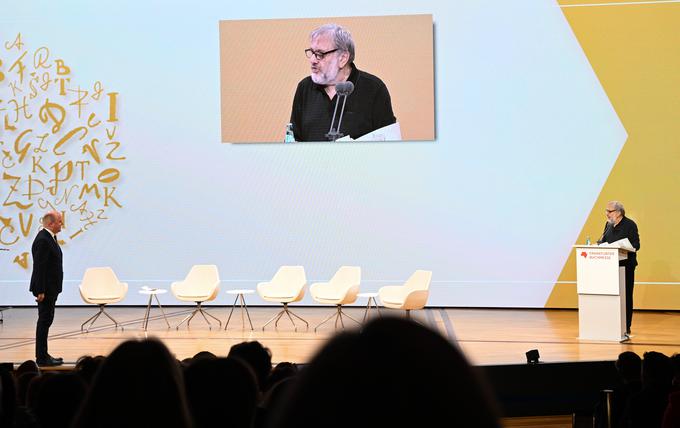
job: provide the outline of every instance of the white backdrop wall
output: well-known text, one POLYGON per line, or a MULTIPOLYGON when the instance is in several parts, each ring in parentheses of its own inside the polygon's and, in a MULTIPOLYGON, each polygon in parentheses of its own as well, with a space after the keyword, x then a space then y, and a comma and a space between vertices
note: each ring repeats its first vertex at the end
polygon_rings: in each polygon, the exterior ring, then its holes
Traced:
MULTIPOLYGON (((433 270, 430 306, 542 307, 627 135, 561 12, 553 1, 413 1, 277 2, 171 1, 61 2, 1 0, 0 37, 3 44, 19 33, 34 48, 45 45, 71 68, 72 80, 88 85, 101 80, 108 90, 118 92, 118 137, 125 160, 120 163, 116 197, 123 207, 108 207, 108 218, 64 245, 65 286, 60 304, 81 304, 77 286, 87 266, 111 266, 132 289, 123 304, 145 304, 136 289, 142 285, 168 287, 171 281, 183 278, 193 264, 217 264, 224 288, 249 287, 272 276, 280 265, 303 265, 309 282, 327 280, 341 264, 362 266, 362 291, 373 291, 385 284, 402 282, 416 269, 433 270), (434 15, 435 62, 436 142, 352 144, 220 144, 219 54, 218 21, 228 19, 244 19, 421 14, 434 15)), ((30 271, 12 262, 14 255, 28 250, 39 225, 34 223, 30 235, 0 254, 0 305, 32 305, 28 288, 30 271)), ((4 63, 0 68, 8 77, 0 86, 6 108, 10 64, 4 63)), ((9 150, 13 141, 0 131, 1 150, 9 150)), ((10 182, 2 182, 0 199, 6 200, 10 182)), ((13 207, 1 206, 3 218, 15 215, 13 207)), ((230 297, 222 293, 216 303, 231 304, 230 297)), ((308 295, 302 303, 313 304, 308 295)))

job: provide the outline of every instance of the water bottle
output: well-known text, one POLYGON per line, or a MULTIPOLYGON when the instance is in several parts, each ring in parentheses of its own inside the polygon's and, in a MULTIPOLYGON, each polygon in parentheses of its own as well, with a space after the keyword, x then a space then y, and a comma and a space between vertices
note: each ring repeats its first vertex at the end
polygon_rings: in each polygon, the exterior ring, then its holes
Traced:
POLYGON ((590 236, 587 236, 586 239, 586 245, 589 245, 587 246, 591 245, 591 243, 590 236))
POLYGON ((284 143, 291 143, 295 142, 295 139, 293 131, 293 125, 292 123, 288 123, 286 127, 286 132, 285 136, 284 143))

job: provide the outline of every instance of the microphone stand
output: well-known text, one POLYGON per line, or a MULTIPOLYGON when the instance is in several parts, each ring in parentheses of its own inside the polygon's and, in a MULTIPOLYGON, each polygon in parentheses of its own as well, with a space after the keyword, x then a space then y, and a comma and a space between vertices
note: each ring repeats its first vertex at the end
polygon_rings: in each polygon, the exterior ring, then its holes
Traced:
POLYGON ((610 224, 608 220, 604 231, 602 235, 598 241, 597 242, 598 245, 602 244, 604 241, 604 237, 610 228, 611 226, 611 222, 610 224))
POLYGON ((335 83, 336 91, 336 103, 329 131, 325 136, 329 141, 335 141, 345 135, 340 133, 340 129, 342 121, 347 98, 354 90, 354 84, 350 81, 335 83), (337 127, 334 128, 335 119, 341 97, 343 100, 342 106, 337 127))
POLYGON ((324 136, 330 141, 335 141, 340 138, 341 138, 345 135, 339 132, 340 127, 347 97, 347 94, 338 94, 338 99, 337 97, 336 102, 329 132, 324 136), (335 123, 335 119, 340 99, 343 98, 343 104, 340 115, 337 128, 333 129, 333 124, 335 123))

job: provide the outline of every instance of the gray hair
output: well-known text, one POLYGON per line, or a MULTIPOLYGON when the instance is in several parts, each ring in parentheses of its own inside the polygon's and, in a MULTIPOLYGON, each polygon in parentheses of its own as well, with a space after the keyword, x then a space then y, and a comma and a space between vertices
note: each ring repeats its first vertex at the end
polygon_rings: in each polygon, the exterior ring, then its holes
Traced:
POLYGON ((324 34, 330 34, 333 38, 336 49, 348 52, 349 56, 348 63, 353 63, 355 56, 355 45, 351 33, 346 29, 336 24, 326 24, 312 31, 310 34, 310 41, 324 34))
POLYGON ((625 215, 625 210, 623 204, 619 201, 617 201, 613 200, 615 201, 610 201, 609 204, 612 204, 615 210, 619 211, 623 215, 625 215))

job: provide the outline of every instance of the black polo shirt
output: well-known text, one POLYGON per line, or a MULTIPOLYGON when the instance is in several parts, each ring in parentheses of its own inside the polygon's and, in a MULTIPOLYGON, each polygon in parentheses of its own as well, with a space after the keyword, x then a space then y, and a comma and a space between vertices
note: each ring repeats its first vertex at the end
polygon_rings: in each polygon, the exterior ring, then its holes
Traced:
MULTIPOLYGON (((640 240, 637 226, 634 221, 624 216, 618 224, 612 227, 606 223, 602 239, 602 242, 612 243, 622 239, 627 238, 635 249, 639 252, 640 246, 640 240)), ((627 256, 627 260, 620 261, 620 265, 633 267, 637 266, 636 252, 629 252, 627 256)))
MULTIPOLYGON (((350 135, 352 139, 356 139, 379 128, 395 123, 396 119, 393 113, 390 95, 386 86, 378 77, 359 70, 352 64, 352 70, 348 79, 354 84, 354 90, 347 98, 340 130, 345 136, 350 135)), ((331 99, 327 95, 323 85, 318 85, 308 76, 298 84, 293 103, 291 121, 296 141, 327 141, 326 135, 329 131, 338 94, 331 99)), ((342 106, 342 100, 340 100, 335 125, 337 124, 342 106)))

